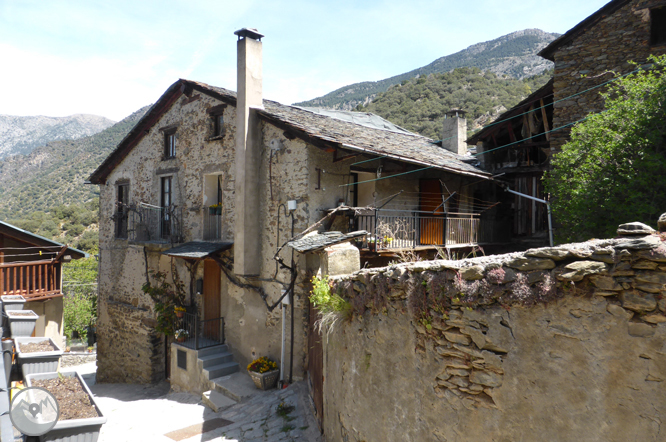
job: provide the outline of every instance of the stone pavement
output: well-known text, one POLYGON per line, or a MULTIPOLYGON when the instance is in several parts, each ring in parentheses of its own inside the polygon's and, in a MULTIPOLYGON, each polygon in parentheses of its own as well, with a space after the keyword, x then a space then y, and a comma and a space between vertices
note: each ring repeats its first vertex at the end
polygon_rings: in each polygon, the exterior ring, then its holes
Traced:
POLYGON ((76 369, 89 373, 83 377, 89 385, 102 412, 108 419, 101 432, 99 442, 147 441, 164 442, 182 441, 187 442, 220 441, 249 442, 305 441, 322 442, 310 405, 305 382, 298 382, 282 390, 261 391, 237 404, 217 413, 202 404, 201 397, 186 393, 169 392, 169 384, 165 382, 155 385, 94 384, 94 366, 87 364, 76 369))

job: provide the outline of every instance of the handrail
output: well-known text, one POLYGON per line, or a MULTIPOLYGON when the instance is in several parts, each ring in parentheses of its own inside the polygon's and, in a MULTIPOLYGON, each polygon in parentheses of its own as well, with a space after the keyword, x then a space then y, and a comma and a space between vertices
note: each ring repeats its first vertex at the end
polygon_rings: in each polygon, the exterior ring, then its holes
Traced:
POLYGON ((175 330, 186 330, 188 334, 187 339, 177 344, 196 350, 225 343, 224 322, 224 317, 201 320, 198 314, 184 312, 181 318, 177 318, 174 326, 175 330))

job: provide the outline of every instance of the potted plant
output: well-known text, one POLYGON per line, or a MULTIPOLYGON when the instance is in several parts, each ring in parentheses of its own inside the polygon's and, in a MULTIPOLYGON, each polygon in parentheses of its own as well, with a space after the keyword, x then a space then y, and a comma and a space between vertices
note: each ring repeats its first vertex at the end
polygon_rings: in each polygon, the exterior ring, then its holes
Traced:
POLYGON ((279 371, 277 363, 265 357, 260 357, 248 365, 247 369, 256 387, 262 390, 266 390, 275 388, 279 375, 279 371))
POLYGON ((221 215, 222 205, 221 203, 217 203, 210 206, 209 207, 209 214, 212 215, 221 215))
POLYGON ((79 373, 74 372, 54 372, 48 373, 33 374, 26 376, 26 386, 31 387, 40 387, 44 388, 54 395, 59 404, 60 416, 58 421, 50 431, 44 435, 40 436, 40 440, 61 442, 70 441, 97 441, 102 426, 107 420, 98 407, 90 390, 79 373))
POLYGON ((375 237, 371 237, 373 236, 370 237, 369 236, 367 240, 368 248, 371 251, 376 251, 376 241, 375 237))
POLYGON ((183 318, 185 311, 186 311, 185 307, 180 306, 176 306, 174 309, 176 317, 179 318, 183 318))
POLYGON ((175 331, 175 339, 179 342, 185 342, 185 341, 189 336, 189 332, 184 329, 180 329, 175 331))
POLYGON ((382 244, 384 248, 386 248, 390 247, 392 243, 393 239, 393 238, 386 235, 383 237, 382 244))
POLYGON ((58 364, 63 353, 62 349, 50 338, 40 337, 16 337, 15 342, 19 366, 21 367, 24 377, 30 374, 52 372, 56 372, 58 368, 58 364))

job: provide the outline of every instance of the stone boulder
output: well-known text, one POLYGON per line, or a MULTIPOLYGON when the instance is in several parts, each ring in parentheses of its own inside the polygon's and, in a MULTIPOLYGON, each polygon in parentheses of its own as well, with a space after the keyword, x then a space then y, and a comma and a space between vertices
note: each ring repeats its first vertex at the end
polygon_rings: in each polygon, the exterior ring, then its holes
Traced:
POLYGON ((630 223, 621 224, 618 228, 616 233, 620 236, 633 236, 640 235, 642 236, 651 234, 655 232, 653 228, 643 223, 639 222, 632 222, 630 223))

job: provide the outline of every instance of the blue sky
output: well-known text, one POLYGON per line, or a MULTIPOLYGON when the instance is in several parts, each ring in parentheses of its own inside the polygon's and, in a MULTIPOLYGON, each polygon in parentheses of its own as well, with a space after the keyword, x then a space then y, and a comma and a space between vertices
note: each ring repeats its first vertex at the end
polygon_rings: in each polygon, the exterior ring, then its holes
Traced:
POLYGON ((474 44, 527 28, 563 33, 605 4, 607 0, 464 0, 336 0, 244 1, 112 0, 0 0, 0 81, 4 86, 0 104, 0 114, 63 116, 78 113, 89 113, 119 120, 141 107, 155 101, 177 78, 186 78, 236 90, 235 29, 254 27, 264 34, 264 96, 287 104, 316 97, 348 84, 369 80, 378 80, 414 69, 474 44))

